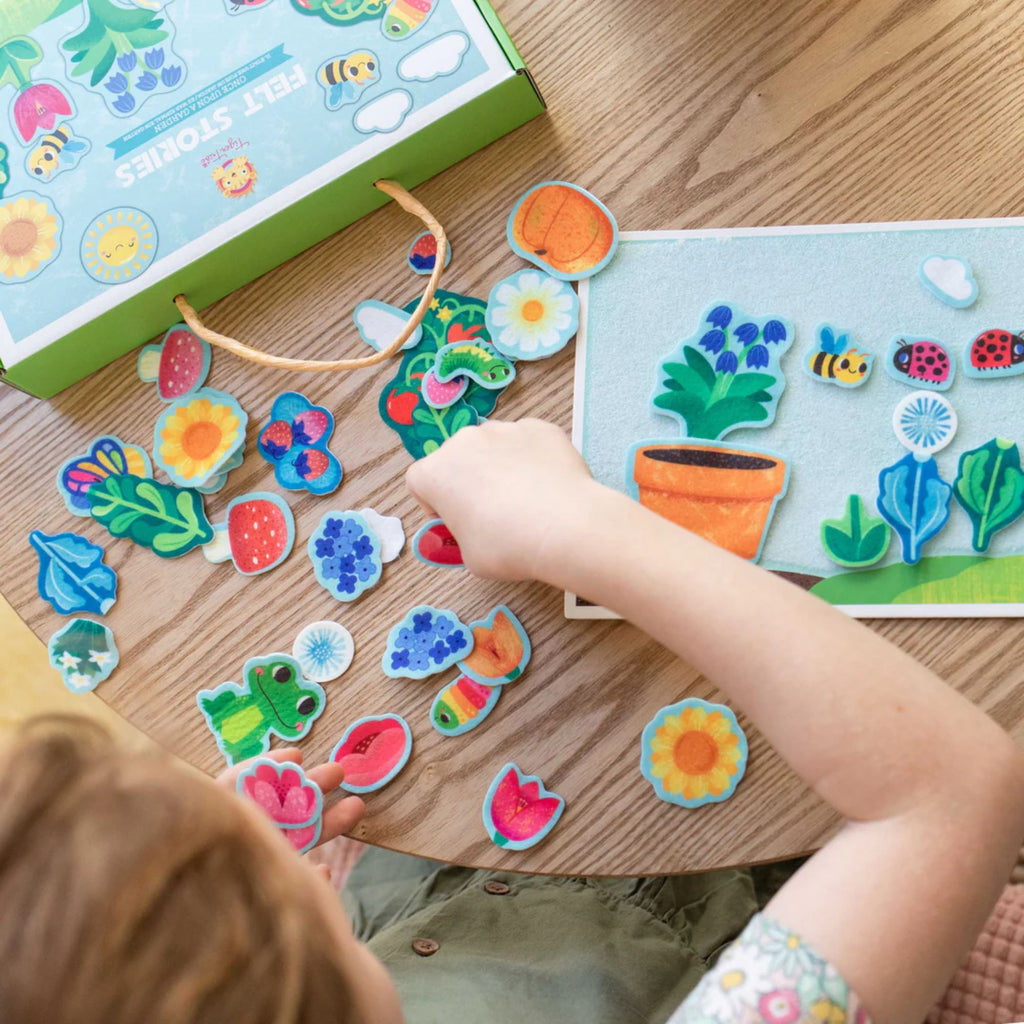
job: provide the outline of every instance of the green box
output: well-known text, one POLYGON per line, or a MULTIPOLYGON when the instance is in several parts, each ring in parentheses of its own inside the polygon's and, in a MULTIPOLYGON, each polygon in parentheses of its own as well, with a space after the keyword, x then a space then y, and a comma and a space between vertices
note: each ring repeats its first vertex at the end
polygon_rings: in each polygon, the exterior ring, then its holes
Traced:
POLYGON ((372 182, 391 177, 410 189, 543 112, 543 100, 488 0, 209 0, 209 9, 185 25, 173 25, 173 0, 4 0, 0 26, 0 85, 14 87, 5 189, 0 200, 0 380, 39 397, 48 398, 180 320, 172 297, 183 292, 197 309, 205 307, 388 201, 372 182), (131 18, 139 45, 117 53, 95 83, 76 69, 96 60, 97 11, 117 26, 131 18), (30 176, 49 150, 61 147, 60 129, 79 156, 58 148, 58 172, 39 180, 30 176), (37 247, 18 261, 24 231, 36 231, 37 247), (44 235, 56 223, 59 245, 51 252, 44 235), (420 25, 408 11, 431 7, 420 25), (383 35, 397 18, 401 39, 383 35), (133 238, 139 247, 123 258, 109 249, 128 250, 133 238), (332 20, 359 8, 358 20, 332 20), (383 121, 406 108, 397 126, 383 121), (228 186, 243 181, 237 199, 228 186), (33 45, 43 58, 32 63, 33 45))

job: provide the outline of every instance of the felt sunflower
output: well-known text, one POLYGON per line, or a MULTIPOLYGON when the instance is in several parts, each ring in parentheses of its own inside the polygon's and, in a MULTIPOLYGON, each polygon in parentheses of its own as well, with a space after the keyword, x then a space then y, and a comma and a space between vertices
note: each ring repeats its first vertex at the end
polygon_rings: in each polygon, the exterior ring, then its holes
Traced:
POLYGON ((661 799, 687 807, 722 801, 730 796, 744 773, 747 759, 747 741, 731 709, 692 698, 660 710, 654 720, 645 727, 642 740, 642 771, 661 799))
POLYGON ((185 486, 200 485, 224 463, 244 440, 244 426, 233 405, 196 394, 189 400, 171 408, 157 425, 158 455, 160 463, 176 483, 185 486))
POLYGON ((16 197, 0 205, 0 274, 9 281, 13 279, 23 280, 35 275, 54 257, 58 249, 60 223, 56 214, 47 202, 25 194, 16 197))
POLYGON ((578 299, 570 284, 536 270, 523 270, 499 282, 490 293, 486 315, 487 326, 494 346, 504 354, 516 359, 535 360, 552 355, 564 348, 578 327, 578 299))

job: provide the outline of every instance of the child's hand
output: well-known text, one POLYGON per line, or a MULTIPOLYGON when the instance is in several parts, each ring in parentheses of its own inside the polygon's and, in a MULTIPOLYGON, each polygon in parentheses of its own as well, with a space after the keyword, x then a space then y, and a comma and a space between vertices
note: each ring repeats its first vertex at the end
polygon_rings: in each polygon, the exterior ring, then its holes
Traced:
POLYGON ((561 429, 540 420, 528 419, 513 423, 493 421, 461 430, 432 454, 414 464, 406 473, 406 486, 427 511, 442 518, 457 539, 469 571, 480 577, 512 580, 536 577, 553 583, 551 559, 557 557, 558 548, 580 517, 586 515, 586 492, 596 487, 584 462, 561 429))
MULTIPOLYGON (((325 810, 323 814, 321 835, 316 845, 320 845, 348 832, 361 820, 365 810, 365 804, 359 796, 347 796, 325 810)), ((331 762, 306 770, 306 776, 318 785, 325 795, 340 786, 345 773, 339 764, 331 762)), ((236 764, 217 776, 216 782, 234 792, 236 788, 238 775, 253 764, 254 758, 236 764)), ((260 756, 279 762, 289 761, 301 765, 304 756, 298 748, 275 748, 260 756)))

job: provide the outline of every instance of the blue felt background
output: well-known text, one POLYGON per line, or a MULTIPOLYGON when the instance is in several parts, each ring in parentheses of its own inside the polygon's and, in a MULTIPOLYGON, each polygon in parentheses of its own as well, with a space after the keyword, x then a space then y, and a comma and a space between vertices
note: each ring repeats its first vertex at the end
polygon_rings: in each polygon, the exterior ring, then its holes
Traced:
MULTIPOLYGON (((588 283, 585 307, 586 338, 583 395, 577 394, 580 448, 597 479, 626 492, 628 447, 640 440, 672 441, 680 437, 676 419, 653 411, 650 402, 660 382, 659 362, 698 330, 700 314, 716 301, 730 302, 754 317, 779 316, 793 323, 797 339, 782 361, 787 384, 771 427, 741 429, 726 435, 726 442, 773 450, 787 456, 791 469, 788 495, 779 503, 759 563, 765 566, 826 576, 841 570, 826 557, 818 541, 821 519, 841 517, 848 494, 858 492, 873 509, 879 470, 905 455, 890 427, 894 406, 911 389, 889 377, 882 364, 893 334, 930 335, 945 343, 958 360, 956 379, 947 394, 959 417, 958 436, 937 458, 942 477, 952 483, 960 454, 998 435, 1024 444, 1024 378, 976 381, 963 374, 963 352, 978 332, 995 326, 1015 331, 1024 328, 1024 225, 864 230, 847 233, 750 234, 725 236, 623 236, 611 265, 588 283), (876 355, 870 378, 861 388, 845 389, 817 381, 800 367, 817 342, 816 327, 823 322, 851 332, 853 344, 876 355), (934 253, 968 260, 980 288, 978 301, 969 309, 950 308, 927 291, 917 278, 920 261, 934 253)), ((924 554, 972 554, 970 520, 953 500, 949 522, 924 554)), ((994 537, 989 555, 1024 553, 1024 518, 994 537)), ((900 558, 896 537, 882 565, 900 558)))

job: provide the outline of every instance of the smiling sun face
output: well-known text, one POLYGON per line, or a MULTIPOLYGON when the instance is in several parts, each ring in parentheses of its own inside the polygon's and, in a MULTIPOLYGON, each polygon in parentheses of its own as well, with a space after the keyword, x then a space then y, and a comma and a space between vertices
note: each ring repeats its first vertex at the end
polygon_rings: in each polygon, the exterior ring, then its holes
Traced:
POLYGON ((83 265, 90 276, 101 283, 112 284, 127 281, 141 274, 154 258, 157 246, 157 233, 151 219, 141 211, 125 207, 104 212, 91 223, 82 240, 81 257, 83 265))

